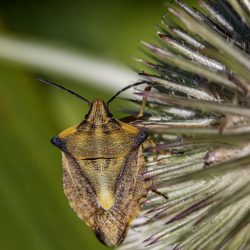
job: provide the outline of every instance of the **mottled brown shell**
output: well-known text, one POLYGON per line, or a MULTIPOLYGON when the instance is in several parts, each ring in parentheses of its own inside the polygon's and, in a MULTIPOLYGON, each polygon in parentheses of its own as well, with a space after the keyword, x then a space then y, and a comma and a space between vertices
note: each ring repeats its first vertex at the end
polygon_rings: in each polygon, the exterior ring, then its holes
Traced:
POLYGON ((142 154, 142 144, 147 137, 146 134, 135 127, 112 118, 104 102, 100 100, 94 101, 84 122, 77 126, 65 130, 52 140, 52 143, 61 149, 63 160, 63 183, 65 193, 72 207, 80 218, 85 221, 87 225, 91 227, 100 241, 108 246, 116 246, 120 245, 126 236, 130 222, 140 213, 141 207, 147 195, 147 186, 142 174, 145 169, 144 160, 142 154))

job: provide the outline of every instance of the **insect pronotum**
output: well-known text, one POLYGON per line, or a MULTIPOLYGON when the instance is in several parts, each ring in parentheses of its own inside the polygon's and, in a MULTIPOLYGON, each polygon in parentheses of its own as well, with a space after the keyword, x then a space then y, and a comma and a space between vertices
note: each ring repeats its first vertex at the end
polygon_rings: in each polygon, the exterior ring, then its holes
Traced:
MULTIPOLYGON (((84 101, 90 106, 89 111, 84 120, 78 125, 68 128, 52 139, 51 142, 62 151, 63 179, 63 188, 71 206, 77 214, 94 232, 99 240, 107 246, 112 247, 120 245, 126 237, 129 225, 134 218, 137 217, 146 198, 149 188, 148 182, 144 179, 142 174, 145 170, 145 164, 142 152, 142 144, 148 137, 146 133, 131 125, 120 121, 112 117, 108 108, 109 103, 119 94, 132 86, 143 84, 144 82, 135 83, 121 90, 106 103, 99 99, 94 100, 92 103, 85 98, 76 93, 61 86, 41 78, 36 78, 43 82, 57 87, 71 93, 84 101)), ((143 110, 146 99, 145 97, 142 106, 139 116, 143 115, 143 110)))

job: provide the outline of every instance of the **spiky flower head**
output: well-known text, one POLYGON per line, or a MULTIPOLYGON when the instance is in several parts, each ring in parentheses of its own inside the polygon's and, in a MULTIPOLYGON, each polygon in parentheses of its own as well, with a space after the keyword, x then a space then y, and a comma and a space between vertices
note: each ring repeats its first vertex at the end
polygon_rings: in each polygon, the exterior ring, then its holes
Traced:
POLYGON ((250 2, 246 0, 239 1, 231 0, 224 0, 214 1, 199 1, 199 8, 193 8, 179 1, 169 5, 167 14, 163 18, 161 27, 158 33, 160 40, 159 45, 142 42, 151 54, 152 61, 136 59, 148 67, 148 73, 141 73, 142 78, 146 80, 153 88, 149 91, 142 91, 136 94, 148 96, 147 111, 148 117, 133 124, 148 131, 155 144, 149 146, 145 151, 148 169, 144 178, 153 179, 158 190, 168 196, 168 200, 151 192, 140 217, 135 220, 124 243, 119 249, 179 249, 183 250, 202 249, 250 249, 250 107, 249 103, 250 83, 250 62, 249 58, 250 42, 250 2))

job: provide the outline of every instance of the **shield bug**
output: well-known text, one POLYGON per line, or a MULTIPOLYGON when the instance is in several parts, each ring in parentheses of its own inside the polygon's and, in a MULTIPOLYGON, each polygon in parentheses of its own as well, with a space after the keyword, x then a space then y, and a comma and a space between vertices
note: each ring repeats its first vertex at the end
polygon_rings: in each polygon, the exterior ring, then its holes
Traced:
MULTIPOLYGON (((94 232, 99 240, 107 246, 112 247, 120 245, 126 236, 130 224, 133 219, 137 217, 146 198, 149 188, 148 182, 144 179, 142 174, 145 170, 145 164, 142 152, 142 144, 148 138, 147 134, 134 126, 114 118, 109 111, 108 105, 115 97, 128 88, 145 83, 141 82, 128 86, 120 91, 107 102, 97 99, 91 102, 78 94, 59 85, 46 80, 42 78, 36 78, 43 82, 57 87, 71 93, 81 99, 90 106, 89 111, 83 121, 79 124, 65 130, 51 140, 52 144, 59 148, 62 152, 63 178, 63 188, 71 206, 77 214, 94 232)), ((142 116, 146 98, 144 99, 139 116, 142 116)))

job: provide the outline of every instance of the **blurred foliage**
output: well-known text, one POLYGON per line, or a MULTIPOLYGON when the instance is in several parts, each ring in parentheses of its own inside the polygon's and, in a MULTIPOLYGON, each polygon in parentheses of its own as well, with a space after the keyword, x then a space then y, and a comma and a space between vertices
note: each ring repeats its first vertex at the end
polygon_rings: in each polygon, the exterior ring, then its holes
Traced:
POLYGON ((10 1, 3 0, 2 17, 4 21, 8 21, 8 28, 18 34, 27 35, 43 39, 50 39, 50 41, 63 42, 63 44, 86 50, 99 56, 102 55, 112 57, 124 61, 129 61, 128 56, 136 54, 137 52, 138 41, 149 37, 153 37, 154 25, 159 23, 161 17, 165 10, 163 7, 163 1, 159 0, 155 1, 139 0, 136 1, 128 0, 119 1, 111 0, 104 2, 99 0, 70 2, 57 0, 53 1, 44 0, 39 2, 33 1, 22 1, 18 0, 10 1))
MULTIPOLYGON (((39 75, 39 72, 31 72, 23 67, 10 64, 0 60, 0 113, 1 119, 0 132, 0 193, 1 201, 0 212, 1 216, 0 237, 0 248, 6 250, 26 249, 24 250, 105 249, 97 240, 89 228, 78 218, 70 207, 63 193, 61 182, 61 157, 59 151, 50 144, 50 138, 65 128, 81 121, 87 111, 87 107, 74 97, 34 81, 32 75, 39 75)), ((105 58, 125 63, 129 62, 129 55, 137 55, 138 43, 141 38, 150 40, 154 30, 153 24, 158 23, 164 11, 161 0, 153 1, 135 1, 129 0, 117 1, 113 0, 107 1, 76 1, 72 2, 62 1, 26 1, 16 0, 10 1, 2 0, 1 4, 0 17, 0 28, 2 33, 13 34, 18 36, 69 47, 105 58)), ((67 79, 60 79, 48 73, 47 77, 61 83, 69 83, 64 85, 82 94, 90 99, 98 96, 106 99, 112 94, 105 90, 105 85, 100 91, 89 82, 80 83, 71 82, 67 79)))

